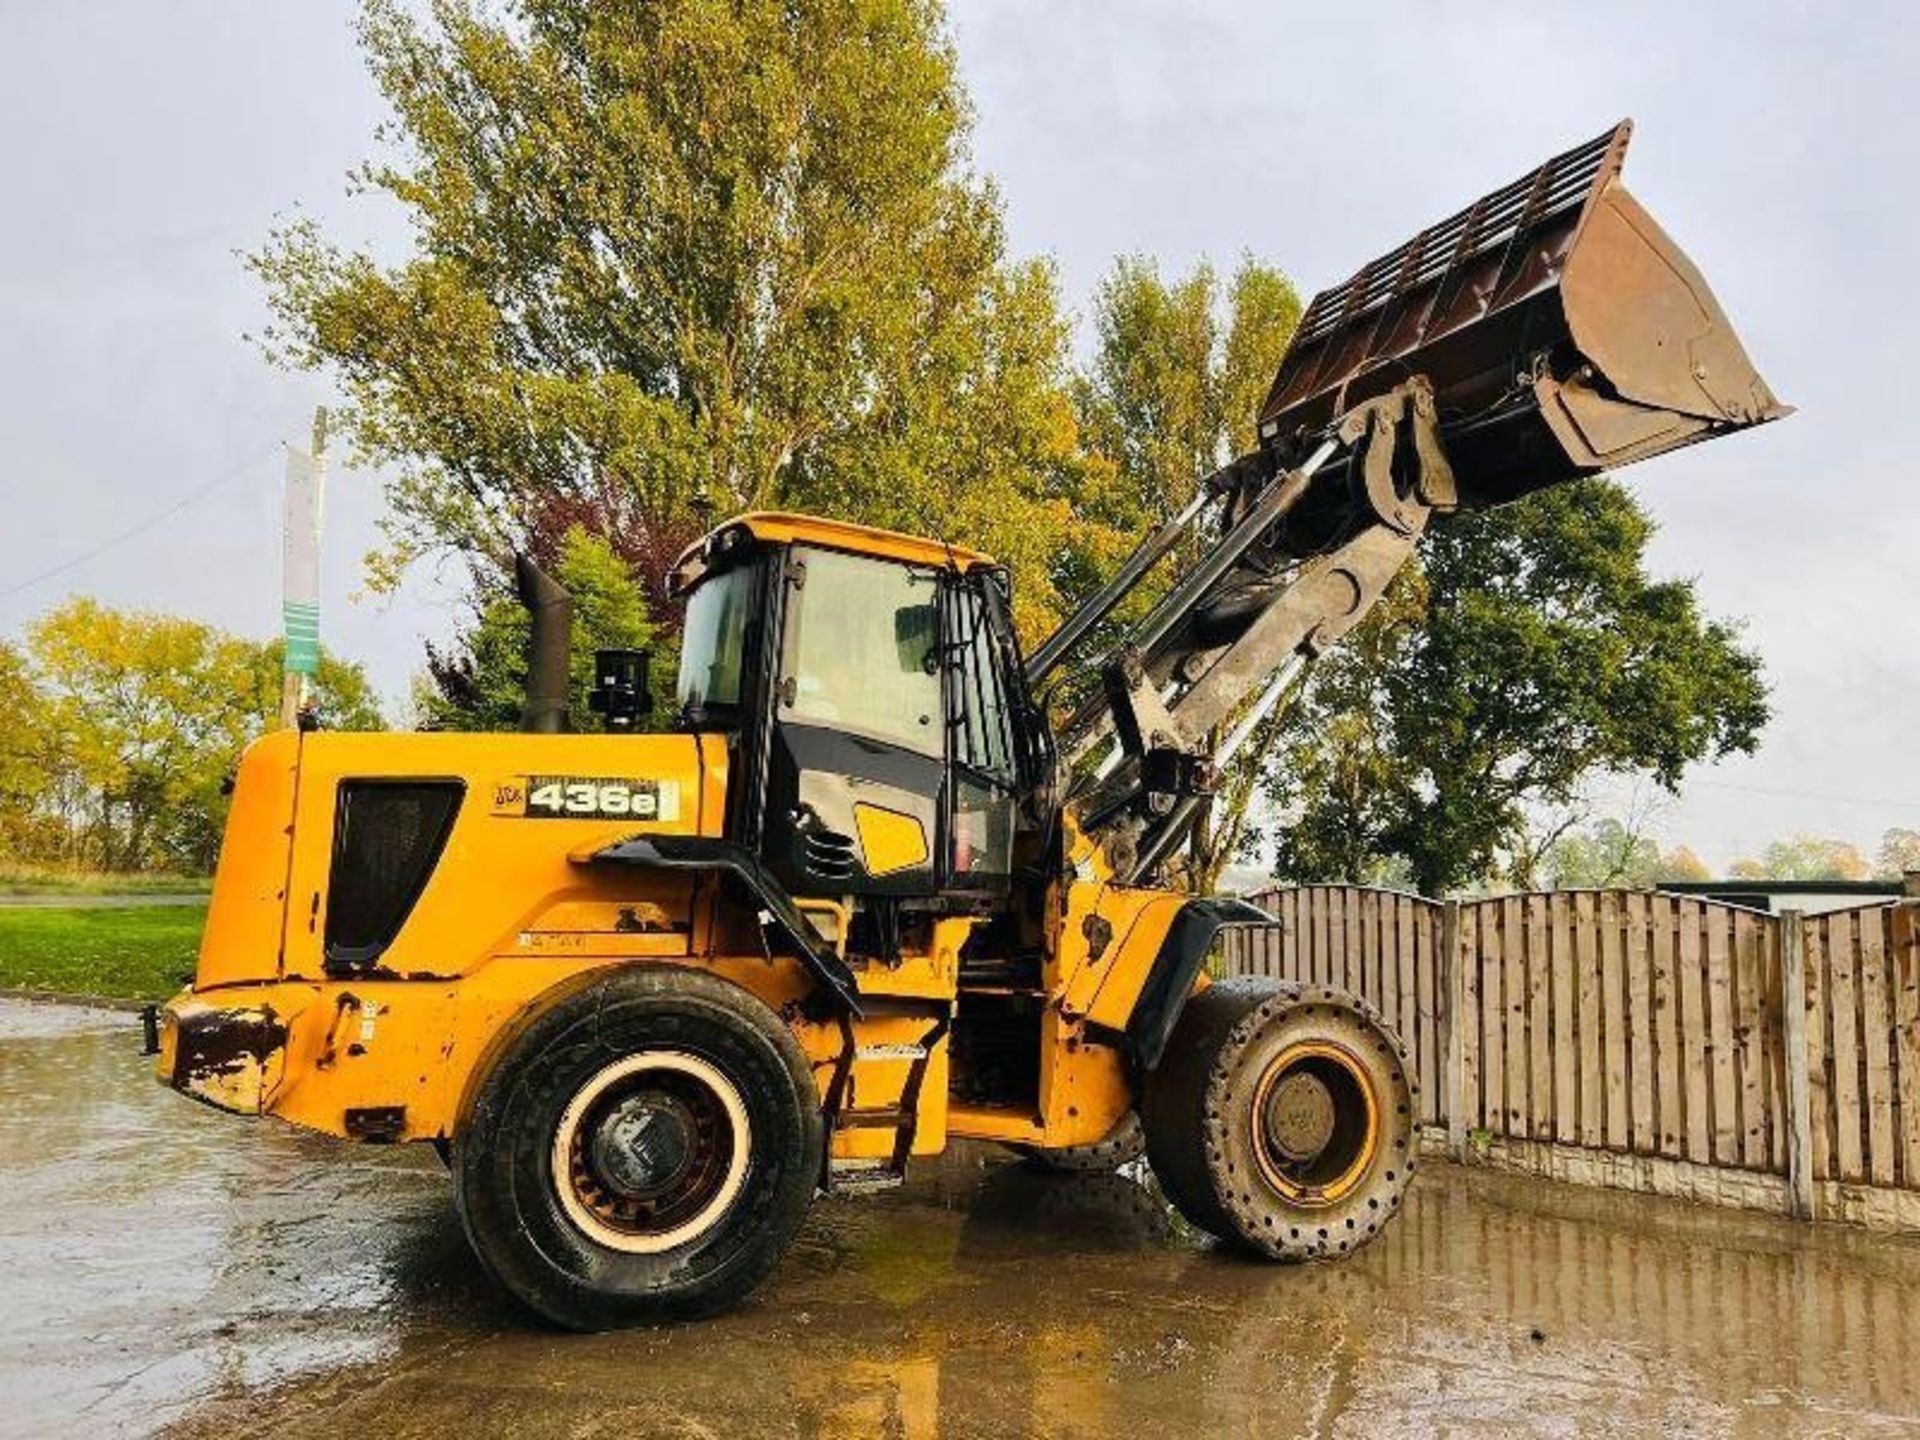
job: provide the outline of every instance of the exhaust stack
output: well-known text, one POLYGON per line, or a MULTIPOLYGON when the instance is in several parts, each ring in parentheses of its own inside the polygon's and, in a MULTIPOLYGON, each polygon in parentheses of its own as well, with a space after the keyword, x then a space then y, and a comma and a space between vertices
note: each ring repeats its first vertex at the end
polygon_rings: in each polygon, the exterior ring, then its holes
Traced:
POLYGON ((526 694, 520 730, 535 733, 560 733, 568 730, 572 605, 570 593, 523 552, 515 556, 516 589, 519 599, 531 617, 526 694))
POLYGON ((1368 264, 1346 282, 1313 297, 1258 417, 1261 441, 1292 464, 1335 416, 1417 374, 1430 381, 1462 504, 1481 507, 1790 414, 1761 379, 1697 268, 1619 181, 1632 123, 1626 122, 1548 162, 1368 264))

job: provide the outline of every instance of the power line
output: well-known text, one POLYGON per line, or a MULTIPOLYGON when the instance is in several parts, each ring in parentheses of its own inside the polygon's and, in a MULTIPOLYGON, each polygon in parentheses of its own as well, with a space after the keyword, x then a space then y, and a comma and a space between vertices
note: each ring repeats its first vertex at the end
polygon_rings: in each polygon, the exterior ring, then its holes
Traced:
POLYGON ((142 534, 193 505, 232 481, 280 447, 282 442, 276 441, 244 459, 161 510, 77 556, 36 574, 0 592, 0 599, 8 598, 84 565, 106 552, 142 534))
POLYGON ((1779 798, 1806 800, 1834 803, 1920 809, 1920 801, 1893 797, 1870 797, 1770 788, 1699 779, 1685 781, 1687 787, 1700 786, 1779 798))

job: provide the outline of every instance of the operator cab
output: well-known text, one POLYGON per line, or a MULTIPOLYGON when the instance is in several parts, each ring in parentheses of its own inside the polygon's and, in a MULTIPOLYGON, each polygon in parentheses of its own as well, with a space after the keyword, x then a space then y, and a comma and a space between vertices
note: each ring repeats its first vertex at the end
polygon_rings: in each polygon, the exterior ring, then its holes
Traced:
POLYGON ((1007 572, 973 551, 867 527, 783 514, 751 514, 724 525, 683 554, 673 573, 674 592, 687 602, 676 701, 682 728, 726 733, 730 749, 727 836, 757 856, 796 897, 851 897, 895 935, 900 908, 960 907, 1004 896, 1011 882, 1023 804, 1043 786, 1051 764, 1051 741, 1028 695, 1010 622, 1007 572))

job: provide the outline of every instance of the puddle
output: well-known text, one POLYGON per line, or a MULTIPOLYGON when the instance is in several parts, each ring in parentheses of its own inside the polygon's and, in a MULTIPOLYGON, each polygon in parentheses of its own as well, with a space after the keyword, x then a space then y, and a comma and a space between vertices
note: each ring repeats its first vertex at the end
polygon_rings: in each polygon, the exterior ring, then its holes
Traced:
POLYGON ((819 1202, 781 1272, 745 1309, 700 1325, 582 1338, 544 1329, 495 1292, 468 1253, 432 1154, 348 1146, 202 1110, 152 1084, 131 1017, 0 1002, 0 1329, 0 1433, 435 1434, 453 1428, 554 1435, 1304 1435, 1798 1433, 1920 1433, 1920 1245, 1643 1197, 1600 1194, 1436 1165, 1420 1176, 1403 1214, 1378 1242, 1343 1264, 1282 1269, 1210 1245, 1174 1219, 1144 1176, 1048 1177, 991 1147, 961 1147, 886 1196, 819 1202))

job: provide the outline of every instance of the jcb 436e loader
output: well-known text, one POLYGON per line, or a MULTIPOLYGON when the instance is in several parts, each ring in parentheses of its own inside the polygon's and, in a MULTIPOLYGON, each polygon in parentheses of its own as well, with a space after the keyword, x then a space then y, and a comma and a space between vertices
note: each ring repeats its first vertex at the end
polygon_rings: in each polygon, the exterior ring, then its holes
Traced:
POLYGON ((1111 1164, 1143 1144, 1165 1192, 1197 1227, 1278 1260, 1335 1257, 1366 1243, 1395 1212, 1415 1165, 1414 1085, 1401 1044, 1363 1000, 1325 987, 1206 979, 1204 962, 1222 928, 1265 920, 1247 904, 1159 887, 1217 775, 1300 668, 1361 620, 1437 514, 1510 499, 1782 415, 1696 269, 1619 183, 1627 124, 1477 201, 1313 299, 1262 407, 1259 449, 1224 467, 1037 651, 1023 658, 1008 620, 1009 576, 985 556, 945 543, 799 515, 748 513, 721 526, 682 555, 671 578, 687 609, 672 731, 636 734, 645 659, 609 652, 595 700, 607 733, 566 733, 566 596, 528 564, 520 584, 534 616, 526 726, 511 734, 270 734, 243 757, 194 985, 163 1008, 156 1039, 162 1081, 206 1103, 365 1142, 433 1141, 450 1161, 456 1203, 477 1253, 504 1285, 552 1321, 587 1329, 705 1313, 741 1298, 775 1267, 816 1191, 884 1185, 956 1136, 1003 1142, 1063 1165, 1111 1164), (1139 621, 1117 636, 1117 607, 1176 550, 1189 559, 1139 621), (1037 697, 1070 659, 1091 680, 1057 730, 1037 697))

